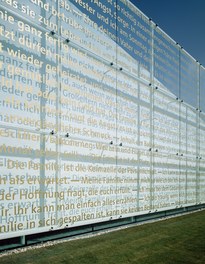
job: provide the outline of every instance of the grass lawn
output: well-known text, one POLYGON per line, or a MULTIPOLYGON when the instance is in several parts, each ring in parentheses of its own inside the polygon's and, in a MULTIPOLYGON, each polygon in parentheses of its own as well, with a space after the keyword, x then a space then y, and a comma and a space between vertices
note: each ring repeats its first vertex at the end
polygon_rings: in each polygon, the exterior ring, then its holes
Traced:
POLYGON ((71 241, 43 248, 29 250, 23 253, 15 254, 0 258, 0 264, 23 264, 27 263, 32 264, 34 263, 39 264, 43 263, 58 264, 64 263, 73 264, 125 264, 129 263, 146 264, 176 264, 180 263, 185 264, 205 264, 205 210, 203 211, 158 222, 129 228, 89 238, 71 241))

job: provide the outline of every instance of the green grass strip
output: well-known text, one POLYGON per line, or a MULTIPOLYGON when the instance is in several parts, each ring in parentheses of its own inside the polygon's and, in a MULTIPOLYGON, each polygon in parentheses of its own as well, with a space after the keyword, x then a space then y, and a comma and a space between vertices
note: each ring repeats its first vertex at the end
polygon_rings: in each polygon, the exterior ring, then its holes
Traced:
POLYGON ((128 228, 94 237, 70 241, 43 248, 29 250, 25 252, 2 257, 0 259, 0 264, 41 264, 45 263, 56 264, 126 264, 130 263, 143 264, 176 264, 180 263, 185 264, 205 264, 205 211, 201 211, 195 213, 186 215, 157 222, 128 228))

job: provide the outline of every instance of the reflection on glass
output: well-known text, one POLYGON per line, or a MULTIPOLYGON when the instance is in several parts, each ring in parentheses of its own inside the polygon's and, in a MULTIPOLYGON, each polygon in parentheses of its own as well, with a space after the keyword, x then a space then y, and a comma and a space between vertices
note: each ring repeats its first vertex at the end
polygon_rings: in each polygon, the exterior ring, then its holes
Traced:
POLYGON ((46 231, 113 220, 152 212, 200 203, 204 201, 204 169, 203 160, 205 156, 204 92, 205 74, 204 68, 200 66, 159 28, 128 1, 73 1, 17 1, 13 1, 12 7, 7 0, 3 2, 0 11, 1 26, 0 57, 0 164, 1 204, 0 225, 1 237, 11 236, 28 234, 32 232, 46 231))
POLYGON ((198 65, 195 60, 182 50, 181 49, 180 56, 180 96, 183 100, 191 105, 196 108, 198 107, 198 95, 199 89, 197 79, 198 75, 198 71, 197 69, 198 65))
POLYGON ((166 91, 171 92, 175 97, 179 97, 179 48, 177 44, 159 28, 155 26, 154 33, 154 69, 155 85, 166 91))

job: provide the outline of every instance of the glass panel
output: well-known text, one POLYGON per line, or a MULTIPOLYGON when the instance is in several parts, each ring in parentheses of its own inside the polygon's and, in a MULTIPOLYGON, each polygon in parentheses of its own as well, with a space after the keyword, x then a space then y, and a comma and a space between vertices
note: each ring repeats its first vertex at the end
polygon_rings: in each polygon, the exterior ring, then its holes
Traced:
POLYGON ((95 1, 91 1, 84 3, 81 1, 70 0, 68 4, 67 1, 62 1, 61 7, 62 17, 67 18, 61 20, 61 37, 70 39, 70 40, 83 48, 92 52, 103 58, 107 58, 110 62, 114 62, 115 56, 116 50, 115 52, 116 32, 116 1, 106 1, 106 3, 95 1), (67 5, 70 7, 65 7, 67 5))
POLYGON ((135 148, 138 144, 138 138, 139 130, 138 132, 139 106, 139 94, 138 83, 134 78, 130 77, 122 72, 123 73, 118 73, 117 86, 118 90, 117 91, 117 130, 118 134, 117 135, 119 144, 121 143, 125 146, 133 147, 135 148))
POLYGON ((179 118, 179 109, 180 105, 178 101, 169 96, 162 93, 158 90, 154 93, 154 116, 153 120, 154 128, 154 148, 157 150, 162 151, 167 153, 167 152, 175 154, 180 151, 179 150, 179 129, 180 125, 179 118))
POLYGON ((164 93, 160 88, 160 90, 156 89, 158 90, 154 90, 154 98, 153 131, 153 140, 154 144, 153 151, 153 155, 154 187, 154 209, 157 210, 163 208, 175 208, 179 203, 180 181, 180 153, 179 149, 180 145, 180 137, 179 133, 180 129, 180 121, 179 119, 180 105, 179 101, 172 97, 172 94, 169 95, 164 93))
POLYGON ((200 180, 199 185, 200 183, 199 192, 200 190, 199 201, 200 203, 204 203, 205 201, 205 167, 203 161, 200 161, 199 174, 200 180))
POLYGON ((154 33, 154 78, 155 86, 162 88, 166 91, 172 93, 175 97, 179 97, 179 49, 178 45, 165 34, 160 28, 156 27, 155 26, 154 33))
POLYGON ((187 161, 187 203, 190 204, 195 204, 197 200, 196 199, 196 193, 197 195, 196 188, 196 158, 192 158, 190 157, 187 161))
MULTIPOLYGON (((186 159, 186 163, 184 162, 185 167, 186 165, 186 174, 187 182, 186 187, 187 203, 192 203, 192 204, 196 202, 196 193, 197 171, 197 157, 198 153, 197 146, 197 117, 198 111, 188 106, 182 104, 181 107, 181 144, 180 149, 181 147, 181 153, 183 153, 183 155, 187 157, 186 159)), ((181 164, 183 170, 183 163, 182 165, 181 164)))
POLYGON ((196 108, 198 107, 198 80, 197 67, 198 65, 195 60, 188 55, 185 51, 181 50, 180 55, 180 99, 184 100, 187 103, 196 108))
MULTIPOLYGON (((53 53, 58 53, 58 47, 54 44, 48 43, 45 37, 39 38, 27 31, 19 32, 17 25, 9 25, 3 21, 3 27, 9 31, 13 32, 15 37, 8 40, 4 37, 2 42, 3 44, 3 54, 0 55, 0 59, 3 63, 0 72, 2 77, 0 93, 1 102, 0 107, 0 120, 13 126, 20 126, 21 128, 36 129, 45 129, 49 131, 56 130, 56 112, 58 80, 57 71, 57 58, 53 57, 53 53), (38 40, 43 50, 44 49, 49 50, 49 52, 44 54, 34 46, 30 47, 26 45, 24 41, 26 39, 33 43, 38 40)), ((53 40, 54 40, 54 37, 49 37, 53 40)), ((18 21, 17 17, 14 18, 18 21)))
MULTIPOLYGON (((116 199, 116 185, 117 181, 116 174, 115 148, 111 151, 104 151, 103 155, 101 149, 95 150, 95 157, 92 152, 84 158, 84 156, 78 155, 75 151, 76 147, 70 146, 71 151, 74 150, 72 154, 67 153, 61 154, 62 163, 61 172, 61 177, 67 181, 58 187, 60 190, 65 192, 65 198, 60 202, 61 209, 59 213, 59 216, 62 222, 62 227, 76 226, 93 222, 104 221, 109 220, 116 216, 117 213, 115 209, 116 199)), ((90 142, 84 142, 85 145, 91 144, 90 142)), ((97 145, 93 141, 92 145, 97 145)), ((82 148, 83 151, 86 147, 82 148)))
POLYGON ((200 99, 199 97, 200 101, 200 110, 204 111, 205 113, 205 104, 204 100, 205 96, 205 68, 201 67, 200 68, 200 99))
POLYGON ((118 55, 117 59, 118 61, 118 66, 126 70, 131 74, 138 75, 140 72, 140 77, 149 80, 151 68, 151 30, 150 23, 149 19, 142 14, 137 8, 128 1, 123 1, 117 5, 117 15, 116 19, 117 25, 117 41, 118 47, 117 51, 118 55))
POLYGON ((65 199, 60 203, 62 210, 58 213, 62 223, 62 227, 76 226, 93 222, 104 221, 115 218, 117 214, 115 207, 116 203, 116 187, 117 181, 116 177, 117 173, 116 168, 116 144, 117 140, 116 135, 116 72, 115 68, 104 60, 95 56, 91 53, 73 45, 73 43, 68 43, 66 51, 62 51, 63 57, 68 59, 71 63, 62 62, 61 89, 60 105, 61 109, 61 143, 61 177, 67 179, 67 183, 58 188, 66 191, 65 199))
POLYGON ((180 134, 179 132, 180 138, 179 152, 180 154, 180 176, 179 195, 179 204, 186 204, 187 194, 187 151, 188 153, 187 144, 188 144, 187 139, 188 141, 187 134, 188 121, 187 118, 188 117, 187 113, 189 109, 187 106, 181 103, 180 104, 180 134))
POLYGON ((138 207, 140 211, 149 211, 153 209, 153 181, 152 158, 152 138, 151 140, 152 134, 152 118, 150 106, 151 94, 150 87, 140 84, 139 89, 140 94, 139 117, 138 119, 139 135, 138 139, 140 152, 139 153, 139 196, 138 207))
POLYGON ((116 206, 119 217, 133 215, 140 209, 137 207, 138 201, 138 197, 139 193, 138 186, 139 182, 138 159, 139 133, 139 128, 138 124, 139 116, 139 96, 138 81, 123 71, 119 71, 117 74, 117 176, 119 180, 117 184, 117 188, 119 191, 117 193, 117 202, 116 206))
POLYGON ((102 60, 98 60, 92 56, 85 52, 83 52, 71 46, 67 46, 69 56, 72 56, 73 63, 69 64, 62 64, 63 71, 61 89, 62 87, 61 96, 61 107, 62 111, 61 118, 61 131, 64 133, 69 133, 74 136, 86 139, 91 139, 103 141, 109 143, 115 135, 116 131, 116 126, 115 122, 116 118, 116 96, 115 69, 102 60))
MULTIPOLYGON (((191 114, 196 115, 196 113, 193 113, 192 109, 188 109, 187 114, 187 154, 195 157, 197 156, 197 137, 196 122, 191 121, 191 114)), ((196 116, 195 117, 196 119, 196 116)))
POLYGON ((1 198, 1 205, 7 213, 3 214, 1 220, 1 224, 8 227, 4 232, 9 232, 22 230, 33 229, 45 226, 50 226, 55 225, 55 221, 54 216, 56 208, 55 206, 56 200, 62 193, 57 193, 55 188, 57 179, 58 164, 57 157, 56 145, 50 143, 55 135, 44 134, 16 128, 17 129, 1 128, 0 130, 1 134, 0 141, 1 150, 0 154, 1 158, 1 173, 0 177, 1 185, 1 190, 0 194, 1 198), (15 228, 13 224, 15 221, 15 228))
MULTIPOLYGON (((0 94, 1 101, 0 108, 0 115, 1 127, 3 134, 8 138, 6 142, 1 132, 1 155, 3 163, 3 169, 4 175, 10 175, 12 179, 7 178, 6 183, 2 191, 2 195, 1 200, 4 207, 9 210, 8 218, 3 220, 11 223, 16 221, 17 230, 7 230, 4 232, 17 231, 45 227, 47 231, 52 225, 56 225, 56 218, 52 220, 51 214, 55 214, 56 208, 55 204, 61 194, 56 192, 56 181, 58 174, 57 164, 59 164, 58 159, 58 146, 55 144, 59 126, 58 119, 58 95, 59 81, 57 65, 58 63, 58 56, 53 54, 60 54, 57 46, 55 36, 51 36, 47 40, 45 32, 40 30, 37 26, 7 11, 7 15, 11 21, 15 20, 15 23, 10 23, 1 17, 2 29, 5 33, 2 39, 3 51, 0 56, 1 64, 1 77, 2 75, 0 94), (6 193, 10 193, 11 199, 7 199, 6 193)), ((23 11, 24 5, 20 6, 23 11)))
POLYGON ((131 148, 123 147, 119 147, 118 149, 118 153, 120 152, 125 153, 123 154, 127 156, 123 159, 122 156, 118 162, 117 169, 117 182, 116 195, 117 193, 116 202, 116 208, 117 216, 120 217, 127 217, 132 215, 136 215, 136 214, 139 210, 139 204, 138 206, 139 198, 139 171, 137 157, 138 159, 138 151, 131 148), (131 152, 131 151, 136 153, 134 158, 133 155, 127 154, 127 152, 131 152), (131 157, 132 155, 132 159, 131 161, 131 157), (130 156, 130 158, 127 157, 130 156))
POLYGON ((153 153, 154 163, 154 182, 153 187, 154 193, 153 195, 154 205, 153 209, 158 210, 158 209, 167 208, 175 208, 179 203, 179 180, 180 172, 179 168, 180 162, 180 156, 172 153, 155 152, 153 153))
POLYGON ((199 99, 200 103, 199 110, 200 108, 199 119, 199 140, 200 138, 199 147, 199 165, 200 189, 200 202, 204 202, 205 200, 205 168, 204 164, 205 154, 205 117, 204 113, 205 111, 205 100, 204 102, 205 94, 205 68, 201 66, 200 67, 200 81, 199 79, 200 87, 200 95, 199 99))
MULTIPOLYGON (((199 166, 200 188, 200 202, 204 202, 205 200, 205 165, 204 161, 205 157, 205 121, 205 117, 204 112, 201 112, 199 116, 200 120, 199 124, 200 124, 199 130, 200 136, 199 135, 200 140, 199 147, 199 166)), ((200 101, 203 101, 203 98, 201 98, 202 100, 200 101)))
POLYGON ((19 18, 17 22, 18 23, 14 22, 14 18, 12 14, 3 11, 4 20, 10 23, 13 26, 17 25, 20 32, 26 32, 33 35, 37 37, 43 35, 40 28, 44 28, 50 31, 58 32, 58 22, 61 17, 60 12, 58 9, 58 1, 47 0, 37 1, 29 1, 23 0, 19 1, 2 1, 1 6, 6 8, 17 14, 19 18), (41 26, 37 30, 33 25, 41 26), (8 17, 8 21, 7 20, 6 16, 8 17))
POLYGON ((145 212, 149 211, 153 209, 153 188, 152 190, 153 184, 152 177, 153 173, 151 169, 150 162, 152 158, 152 155, 150 151, 149 150, 145 150, 141 149, 139 153, 139 184, 138 189, 139 187, 139 192, 138 197, 139 197, 138 201, 138 205, 139 211, 143 211, 145 212))

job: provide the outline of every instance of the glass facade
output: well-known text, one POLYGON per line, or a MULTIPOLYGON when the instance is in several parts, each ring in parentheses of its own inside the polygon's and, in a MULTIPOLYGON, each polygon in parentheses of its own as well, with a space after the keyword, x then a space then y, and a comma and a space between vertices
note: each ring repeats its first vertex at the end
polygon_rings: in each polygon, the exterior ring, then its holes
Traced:
POLYGON ((205 202, 205 169, 203 160, 205 156, 205 102, 205 68, 196 61, 152 21, 127 0, 87 1, 54 1, 21 0, 16 1, 0 1, 0 74, 1 78, 0 91, 0 239, 64 228, 79 226, 194 205, 205 202))

